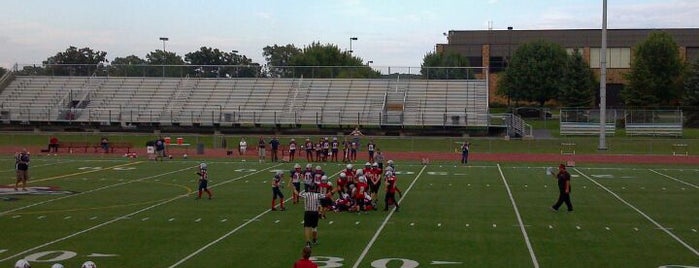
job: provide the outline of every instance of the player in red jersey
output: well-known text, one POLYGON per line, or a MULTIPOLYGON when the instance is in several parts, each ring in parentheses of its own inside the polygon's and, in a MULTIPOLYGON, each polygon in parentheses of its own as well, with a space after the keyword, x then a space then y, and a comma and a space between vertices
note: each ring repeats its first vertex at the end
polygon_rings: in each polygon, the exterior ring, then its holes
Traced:
POLYGON ((326 212, 331 208, 332 204, 332 197, 335 191, 333 187, 332 182, 329 181, 327 176, 323 175, 321 178, 321 182, 318 185, 318 189, 319 193, 323 194, 324 196, 320 201, 321 208, 319 213, 321 218, 326 218, 326 212))
POLYGON ((291 171, 289 184, 293 186, 296 191, 294 192, 292 190, 292 203, 296 205, 299 201, 299 197, 297 193, 296 192, 300 192, 300 184, 304 177, 303 171, 302 170, 300 164, 299 165, 298 163, 294 165, 294 169, 292 170, 291 171))
POLYGON ((316 166, 315 171, 313 177, 313 184, 316 188, 315 192, 318 192, 318 188, 317 187, 321 182, 322 177, 325 176, 325 172, 323 171, 321 166, 316 166))
POLYGON ((368 186, 367 181, 365 176, 358 176, 358 181, 355 185, 353 196, 355 200, 356 205, 355 206, 355 210, 358 211, 364 211, 365 209, 365 197, 366 193, 368 190, 368 186))
POLYGON ((210 190, 208 188, 208 174, 207 170, 208 168, 206 163, 201 163, 199 166, 199 170, 196 174, 200 176, 198 181, 199 183, 198 191, 198 195, 196 199, 201 199, 202 193, 204 191, 208 194, 208 198, 212 200, 212 194, 210 190))
POLYGON ((373 163, 370 170, 369 171, 368 176, 369 190, 371 198, 374 204, 373 205, 374 209, 376 209, 376 199, 378 192, 379 188, 380 190, 381 180, 382 170, 378 167, 378 163, 374 162, 376 163, 373 163))
POLYGON ((285 210, 284 203, 284 196, 280 189, 282 187, 283 181, 283 174, 285 174, 281 171, 277 171, 272 181, 272 189, 273 193, 272 206, 271 210, 277 210, 275 206, 276 206, 276 202, 277 196, 280 200, 280 210, 283 211, 285 210))
POLYGON ((343 172, 341 172, 338 177, 336 181, 336 188, 335 192, 340 193, 338 194, 347 193, 348 182, 346 174, 343 172))
POLYGON ((401 192, 397 186, 397 179, 392 171, 387 171, 385 175, 386 181, 386 185, 385 206, 384 211, 388 210, 390 204, 394 204, 396 208, 395 211, 398 212, 399 210, 399 205, 395 197, 396 192, 402 196, 401 192))
POLYGON ((313 162, 314 159, 313 158, 314 146, 310 139, 308 138, 307 138, 303 146, 306 152, 306 157, 308 162, 313 162))

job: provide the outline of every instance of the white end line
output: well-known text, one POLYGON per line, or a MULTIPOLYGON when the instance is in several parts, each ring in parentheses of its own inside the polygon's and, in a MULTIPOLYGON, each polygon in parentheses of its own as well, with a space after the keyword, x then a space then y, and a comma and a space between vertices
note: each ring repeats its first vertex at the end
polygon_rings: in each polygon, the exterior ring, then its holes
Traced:
POLYGON ((539 267, 539 265, 528 235, 526 229, 513 196, 511 192, 510 188, 499 163, 498 162, 497 167, 505 186, 511 202, 518 221, 519 225, 532 260, 533 266, 537 268, 539 267))
POLYGON ((575 167, 574 170, 595 184, 609 193, 617 199, 631 208, 640 214, 657 227, 662 230, 696 255, 699 256, 699 252, 680 238, 646 214, 631 204, 609 189, 595 180, 591 178, 585 174, 581 172, 575 167))
POLYGON ((688 186, 693 187, 697 189, 699 189, 699 186, 684 181, 673 177, 665 174, 663 174, 652 169, 649 169, 650 171, 662 176, 663 176, 672 180, 679 182, 688 186))

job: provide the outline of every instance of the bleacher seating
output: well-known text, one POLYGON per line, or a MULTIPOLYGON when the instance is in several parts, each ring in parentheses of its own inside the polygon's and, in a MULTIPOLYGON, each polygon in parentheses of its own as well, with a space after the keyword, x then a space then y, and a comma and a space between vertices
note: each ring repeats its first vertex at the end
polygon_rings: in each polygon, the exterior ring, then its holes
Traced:
POLYGON ((362 79, 246 78, 189 78, 133 77, 97 77, 22 76, 14 78, 0 94, 0 108, 14 121, 71 121, 93 123, 116 124, 150 123, 209 126, 213 125, 256 124, 381 125, 390 116, 392 124, 424 126, 486 126, 488 122, 487 83, 483 80, 362 79), (77 101, 81 107, 74 107, 77 101))

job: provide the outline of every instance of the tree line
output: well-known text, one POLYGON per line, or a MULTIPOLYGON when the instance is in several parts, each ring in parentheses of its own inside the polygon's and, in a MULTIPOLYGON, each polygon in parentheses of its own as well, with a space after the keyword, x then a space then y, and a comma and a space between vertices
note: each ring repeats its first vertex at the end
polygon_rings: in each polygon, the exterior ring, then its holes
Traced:
MULTIPOLYGON (((204 47, 183 56, 170 51, 156 50, 149 53, 143 58, 135 55, 114 58, 110 63, 107 59, 107 52, 72 46, 45 59, 40 66, 24 66, 19 72, 30 75, 83 75, 193 77, 264 77, 287 78, 297 77, 318 78, 377 78, 383 75, 372 68, 362 59, 340 49, 337 45, 315 42, 300 49, 292 44, 265 46, 262 53, 266 62, 262 65, 235 51, 223 51, 216 48, 204 47)), ((569 53, 561 46, 552 42, 541 40, 523 44, 515 50, 497 84, 497 94, 507 98, 508 102, 533 102, 542 106, 551 99, 565 107, 594 108, 599 84, 579 50, 569 53)), ((677 44, 669 34, 661 31, 654 31, 649 34, 648 38, 634 47, 630 70, 625 76, 627 82, 621 94, 627 107, 642 108, 677 107, 695 107, 684 113, 689 122, 699 125, 699 81, 699 60, 691 64, 682 61, 677 44)), ((468 59, 463 55, 452 52, 431 52, 424 55, 421 70, 422 79, 469 79, 474 77, 474 73, 468 69, 468 59)), ((0 67, 0 76, 8 71, 0 67)))

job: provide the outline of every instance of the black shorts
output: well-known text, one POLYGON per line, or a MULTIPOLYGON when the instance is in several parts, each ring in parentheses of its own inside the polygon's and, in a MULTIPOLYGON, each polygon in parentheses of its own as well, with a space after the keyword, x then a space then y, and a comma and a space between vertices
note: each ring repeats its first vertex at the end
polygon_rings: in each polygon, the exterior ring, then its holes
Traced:
POLYGON ((278 196, 280 199, 284 199, 284 195, 283 194, 279 188, 280 187, 274 187, 272 188, 273 190, 273 199, 276 199, 278 196))
POLYGON ((305 211, 304 216, 304 227, 316 228, 318 225, 319 217, 319 213, 316 211, 305 211))
POLYGON ((18 163, 17 166, 17 170, 24 171, 28 170, 28 164, 24 163, 18 163))
POLYGON ((369 182, 369 187, 370 193, 378 193, 378 191, 380 187, 381 182, 380 182, 376 184, 370 183, 369 182))
POLYGON ((292 184, 298 193, 299 192, 301 191, 300 188, 300 182, 293 182, 292 184))
POLYGON ((326 197, 327 198, 321 198, 320 201, 320 205, 323 207, 330 207, 332 204, 333 203, 331 199, 326 197))

